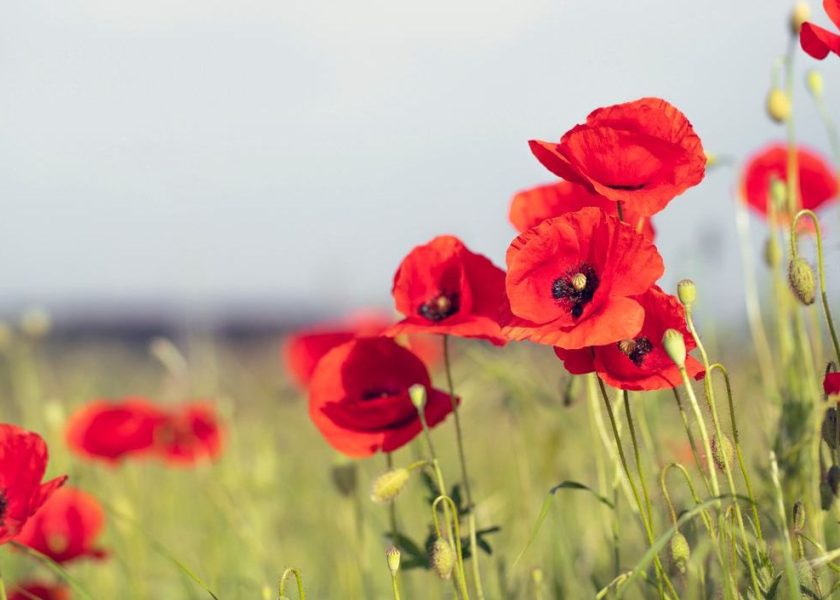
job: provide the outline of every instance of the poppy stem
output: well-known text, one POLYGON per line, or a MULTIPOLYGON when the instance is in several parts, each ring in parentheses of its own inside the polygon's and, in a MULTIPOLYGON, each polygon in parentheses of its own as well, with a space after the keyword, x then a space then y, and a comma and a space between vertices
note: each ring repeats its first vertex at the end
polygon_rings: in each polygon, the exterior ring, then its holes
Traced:
MULTIPOLYGON (((281 597, 285 596, 285 592, 286 582, 289 576, 293 575, 295 578, 297 586, 299 598, 301 600, 305 600, 305 594, 303 586, 302 576, 300 570, 291 566, 285 570, 281 577, 279 588, 279 594, 281 597)), ((1 597, 0 600, 4 600, 1 597)))
POLYGON ((484 600, 484 596, 480 573, 477 538, 475 511, 467 469, 463 441, 463 437, 451 370, 451 363, 449 349, 449 335, 443 334, 443 342, 444 364, 456 431, 457 445, 465 494, 469 511, 467 516, 470 542, 470 554, 474 583, 478 600, 484 600))
POLYGON ((720 494, 714 461, 708 434, 700 407, 686 370, 683 365, 680 370, 684 385, 687 391, 689 398, 700 432, 704 450, 706 454, 708 472, 711 482, 712 492, 714 496, 719 496, 720 494))
MULTIPOLYGON (((652 547, 655 541, 651 526, 648 520, 648 514, 641 500, 636 484, 632 478, 622 445, 614 412, 602 378, 598 377, 598 383, 610 421, 620 461, 626 477, 630 485, 635 502, 638 508, 649 543, 652 547)), ((657 584, 660 598, 666 598, 663 586, 663 579, 667 583, 674 598, 680 598, 665 575, 658 553, 654 555, 657 584)))
POLYGON ((676 387, 672 389, 688 439, 690 448, 696 465, 700 473, 707 492, 711 493, 711 485, 704 473, 702 463, 699 452, 698 452, 694 435, 691 430, 690 424, 688 420, 688 416, 682 403, 682 400, 676 387))
POLYGON ((7 596, 4 581, 2 575, 0 575, 0 600, 7 600, 7 596))
MULTIPOLYGON (((448 522, 450 519, 450 510, 453 516, 451 520, 454 533, 454 539, 456 551, 457 565, 456 576, 462 596, 465 600, 469 600, 469 594, 466 585, 466 577, 463 562, 463 555, 461 543, 460 527, 458 520, 458 509, 453 500, 448 495, 441 495, 432 503, 433 523, 438 537, 440 537, 440 528, 437 516, 437 508, 438 504, 443 503, 445 509, 449 506, 449 510, 445 510, 445 514, 448 522)), ((449 530, 449 526, 447 522, 447 531, 449 530)))
MULTIPOLYGON (((389 502, 389 518, 391 533, 391 542, 395 545, 397 545, 398 528, 395 502, 389 502)), ((393 455, 390 451, 385 453, 387 470, 390 471, 393 469, 393 455)))

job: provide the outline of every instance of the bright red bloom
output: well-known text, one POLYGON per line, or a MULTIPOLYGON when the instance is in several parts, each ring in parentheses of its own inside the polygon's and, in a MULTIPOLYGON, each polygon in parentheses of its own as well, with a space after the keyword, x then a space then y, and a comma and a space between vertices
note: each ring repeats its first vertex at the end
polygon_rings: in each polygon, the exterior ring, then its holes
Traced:
MULTIPOLYGON (((320 324, 314 327, 300 330, 289 336, 283 348, 283 354, 287 372, 289 372, 299 387, 306 388, 318 362, 328 351, 337 346, 359 337, 380 335, 393 324, 393 320, 389 315, 376 312, 365 312, 337 322, 320 324)), ((407 336, 407 344, 429 367, 440 361, 442 352, 440 342, 432 336, 422 335, 407 336)))
MULTIPOLYGON (((613 216, 618 216, 618 204, 614 202, 590 192, 585 186, 565 181, 559 181, 552 184, 542 185, 519 192, 513 197, 510 208, 509 219, 516 229, 521 233, 547 219, 555 217, 587 207, 596 207, 613 216)), ((623 220, 635 228, 651 241, 655 239, 655 232, 650 218, 639 215, 626 207, 623 211, 623 220)))
POLYGON ((584 124, 578 125, 563 135, 559 143, 533 140, 529 142, 532 152, 545 167, 561 178, 587 186, 595 193, 612 201, 621 202, 639 215, 650 216, 660 211, 675 197, 702 180, 705 172, 706 159, 701 142, 685 115, 667 101, 657 98, 643 98, 638 100, 598 109, 589 114, 584 124))
POLYGON ((157 425, 154 435, 154 452, 169 464, 187 466, 205 460, 212 460, 218 457, 221 452, 223 444, 222 428, 212 407, 204 402, 194 402, 169 410, 162 421, 157 425))
POLYGON ((391 452, 401 447, 416 437, 423 430, 417 412, 409 397, 408 389, 415 384, 424 385, 427 391, 425 414, 428 425, 432 427, 443 420, 453 409, 448 394, 433 388, 426 367, 418 357, 392 339, 382 338, 360 338, 333 349, 322 359, 316 368, 310 386, 309 410, 312 420, 329 443, 338 450, 352 457, 365 457, 380 451, 391 452))
POLYGON ((85 457, 100 459, 114 463, 129 455, 138 455, 150 451, 154 443, 156 427, 164 420, 163 411, 145 399, 137 397, 128 397, 116 403, 104 400, 97 400, 90 403, 77 412, 71 417, 66 430, 66 440, 72 450, 85 457))
POLYGON ((825 375, 823 384, 825 395, 836 395, 840 394, 840 372, 833 372, 825 375))
POLYGON ((70 600, 71 596, 69 588, 65 586, 34 582, 26 582, 18 585, 11 589, 7 600, 70 600))
MULTIPOLYGON (((772 179, 777 179, 782 182, 787 182, 787 168, 788 152, 786 144, 776 143, 766 147, 750 158, 744 170, 741 183, 741 195, 756 212, 766 217, 768 213, 768 205, 771 201, 770 192, 772 179)), ((819 154, 799 145, 797 152, 801 208, 815 210, 837 196, 838 190, 837 177, 827 162, 819 154)), ((789 221, 785 207, 781 207, 784 214, 780 216, 782 222, 789 221)))
POLYGON ((42 484, 41 481, 44 475, 48 459, 48 450, 45 442, 39 435, 10 424, 0 424, 0 544, 4 544, 16 536, 32 516, 66 480, 66 476, 59 477, 42 484))
POLYGON ((81 557, 102 558, 106 553, 101 549, 94 546, 104 526, 104 512, 96 498, 78 489, 66 487, 56 491, 25 525, 19 534, 15 537, 15 541, 34 549, 58 563, 65 563, 81 557))
POLYGON ((498 345, 505 344, 498 322, 500 309, 504 302, 504 272, 483 256, 472 252, 459 240, 452 236, 438 236, 428 243, 414 248, 401 263, 395 275, 392 291, 397 309, 406 317, 387 331, 387 335, 426 333, 439 333, 462 337, 486 339, 498 345))
MULTIPOLYGON (((830 52, 840 56, 840 35, 831 32, 810 22, 804 22, 801 28, 800 35, 800 43, 803 50, 812 57, 822 61, 830 52)), ((840 0, 823 0, 823 7, 834 25, 840 28, 840 0)))
POLYGON ((634 297, 646 292, 663 273, 664 265, 654 245, 631 227, 595 208, 585 208, 579 211, 545 221, 522 234, 512 242, 507 253, 508 270, 506 284, 511 309, 503 330, 511 340, 526 340, 573 349, 609 344, 637 336, 644 320, 644 309, 634 297))
MULTIPOLYGON (((668 329, 675 329, 682 332, 688 353, 695 348, 694 340, 686 325, 684 309, 676 298, 663 292, 658 286, 654 286, 645 293, 635 298, 645 310, 644 324, 636 336, 603 346, 574 350, 554 349, 557 356, 563 360, 568 371, 573 374, 595 372, 608 384, 616 388, 628 390, 652 390, 676 387, 682 383, 679 369, 667 355, 661 343, 664 332, 668 329)), ((695 359, 689 355, 686 360, 686 368, 690 378, 703 374, 703 366, 695 359)))

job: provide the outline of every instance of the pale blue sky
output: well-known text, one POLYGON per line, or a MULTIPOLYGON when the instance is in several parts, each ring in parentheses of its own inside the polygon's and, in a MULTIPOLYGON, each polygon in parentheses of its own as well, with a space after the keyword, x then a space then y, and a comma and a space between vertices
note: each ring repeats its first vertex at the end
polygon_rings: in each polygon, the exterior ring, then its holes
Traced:
MULTIPOLYGON (((500 264, 513 233, 505 215, 513 191, 552 179, 527 150, 528 138, 556 138, 596 107, 655 94, 670 100, 690 116, 707 149, 740 157, 784 133, 765 118, 763 106, 773 60, 785 50, 788 0, 633 1, 577 0, 425 0, 419 3, 388 0, 142 0, 8 0, 0 18, 0 311, 35 303, 59 310, 67 305, 162 302, 209 307, 254 300, 278 307, 387 304, 392 273, 407 250, 439 233, 453 233, 500 264)), ((740 265, 731 218, 736 171, 724 168, 674 202, 656 221, 667 266, 666 285, 693 275, 709 301, 728 313, 740 310, 740 265), (697 247, 704 240, 712 255, 704 264, 697 247)), ((797 86, 799 134, 819 149, 828 147, 804 87, 797 86)), ((840 106, 840 61, 833 56, 822 64, 830 105, 840 106)), ((799 67, 819 64, 799 53, 799 67)), ((815 20, 827 21, 815 2, 815 20)))

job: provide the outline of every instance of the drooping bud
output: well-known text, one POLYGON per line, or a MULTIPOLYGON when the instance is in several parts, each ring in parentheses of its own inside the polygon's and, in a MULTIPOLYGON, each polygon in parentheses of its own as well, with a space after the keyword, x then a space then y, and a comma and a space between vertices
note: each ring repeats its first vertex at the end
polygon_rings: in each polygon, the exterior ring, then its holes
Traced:
POLYGON ((801 303, 805 305, 809 305, 813 303, 815 299, 816 288, 814 272, 809 263, 801 257, 796 257, 789 262, 788 274, 788 278, 790 286, 794 294, 801 303))
POLYGON ((719 470, 725 472, 727 467, 731 467, 734 456, 734 448, 728 436, 724 432, 721 437, 713 434, 711 441, 711 447, 714 462, 719 470))
POLYGON ((677 283, 677 291, 679 300, 686 308, 690 308, 696 300, 696 286, 692 280, 688 279, 684 279, 677 283))
POLYGON ((393 501, 396 497, 402 491, 409 479, 410 475, 410 471, 405 468, 397 468, 386 472, 381 475, 373 482, 371 494, 371 500, 376 503, 383 503, 393 501))
POLYGON ((806 517, 804 505, 801 501, 797 501, 794 505, 792 510, 793 526, 793 531, 799 533, 804 532, 806 517))
POLYGON ((764 246, 764 259, 765 263, 769 268, 774 269, 780 264, 782 256, 781 255, 781 248, 775 236, 771 234, 767 239, 764 246))
POLYGON ((836 497, 838 495, 838 491, 840 491, 840 468, 836 465, 832 465, 829 469, 827 476, 827 482, 831 491, 832 495, 836 497))
POLYGON ((391 546, 385 551, 387 565, 392 575, 395 576, 399 569, 401 556, 399 550, 395 546, 391 546))
POLYGON ((409 389, 409 395, 412 403, 418 411, 422 411, 424 409, 427 399, 427 392, 425 387, 421 384, 414 384, 409 389))
POLYGON ((444 580, 448 580, 451 576, 455 563, 455 554, 451 545, 448 541, 440 537, 438 537, 433 544, 430 555, 430 563, 432 568, 439 577, 444 580))
POLYGON ((684 574, 687 570, 687 566, 690 556, 690 548, 687 540, 681 532, 677 531, 671 538, 670 549, 670 553, 672 562, 679 572, 684 574))
POLYGON ((766 99, 766 108, 768 116, 774 121, 778 123, 783 123, 787 121, 791 113, 791 104, 787 94, 781 88, 774 87, 769 92, 766 99))
POLYGON ((357 464, 354 462, 347 462, 342 464, 338 464, 332 467, 331 474, 333 483, 338 492, 344 497, 348 497, 352 495, 356 489, 357 485, 357 464))
POLYGON ((832 450, 836 449, 838 440, 837 439, 838 430, 837 429, 837 410, 833 407, 827 409, 822 423, 821 432, 821 437, 832 450))
POLYGON ((685 341, 682 333, 674 329, 667 329, 663 335, 662 342, 664 349, 671 360, 679 367, 684 367, 686 356, 686 352, 685 341))
POLYGON ((816 98, 820 98, 824 91, 824 81, 822 73, 815 69, 810 69, 806 75, 806 85, 811 94, 816 98))
POLYGON ((790 26, 792 35, 797 36, 799 35, 802 25, 809 19, 811 14, 810 7, 807 2, 799 1, 794 6, 790 14, 790 26))

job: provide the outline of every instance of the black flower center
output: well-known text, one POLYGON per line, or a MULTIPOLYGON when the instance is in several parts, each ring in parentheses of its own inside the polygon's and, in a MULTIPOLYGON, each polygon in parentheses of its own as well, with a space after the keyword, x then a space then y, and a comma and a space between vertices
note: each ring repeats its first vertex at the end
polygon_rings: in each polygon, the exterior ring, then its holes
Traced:
POLYGON ((637 367, 641 367, 645 358, 652 350, 653 346, 649 339, 643 336, 640 336, 634 339, 623 340, 617 343, 618 347, 637 367))
POLYGON ((0 525, 2 525, 6 512, 8 506, 8 502, 4 492, 0 490, 0 525))
POLYGON ((369 400, 374 400, 380 398, 397 395, 400 390, 384 387, 377 387, 364 390, 361 395, 362 400, 366 401, 369 400))
POLYGON ((619 185, 611 185, 607 184, 606 187, 614 190, 621 191, 636 191, 645 188, 647 185, 647 183, 643 183, 641 184, 637 184, 633 185, 633 184, 627 185, 629 184, 619 185))
POLYGON ((457 313, 460 307, 459 296, 457 293, 450 293, 440 292, 437 296, 420 305, 418 312, 421 316, 430 321, 437 322, 441 321, 457 313))
POLYGON ((591 301, 599 285, 599 279, 593 267, 587 263, 571 269, 553 281, 551 292, 557 303, 570 312, 574 318, 580 317, 586 304, 591 301))

